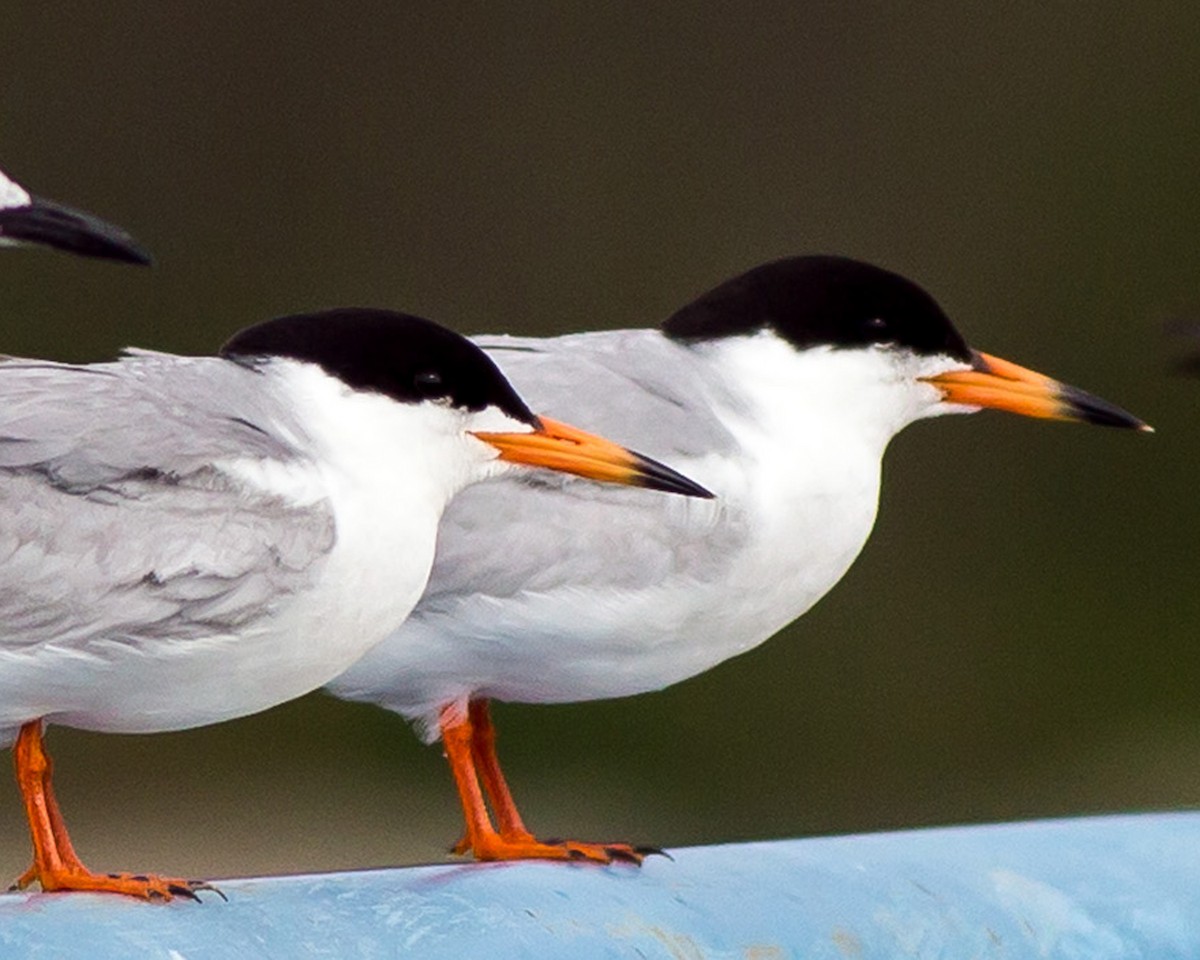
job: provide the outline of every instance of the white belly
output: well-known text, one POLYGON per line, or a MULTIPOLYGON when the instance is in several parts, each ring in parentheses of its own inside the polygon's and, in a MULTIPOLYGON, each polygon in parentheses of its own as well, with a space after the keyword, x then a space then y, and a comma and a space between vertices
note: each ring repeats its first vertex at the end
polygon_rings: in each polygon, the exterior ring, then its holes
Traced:
MULTIPOLYGON (((810 496, 785 527, 774 529, 758 521, 759 534, 727 559, 724 576, 704 583, 680 577, 625 590, 591 588, 585 583, 498 599, 475 593, 421 608, 403 627, 331 686, 337 695, 377 702, 430 726, 441 706, 471 696, 521 702, 568 702, 625 696, 657 690, 696 675, 729 658, 754 648, 806 611, 842 577, 860 551, 873 524, 878 491, 877 472, 867 472, 856 486, 843 486, 826 496, 810 496)), ((615 554, 607 562, 622 563, 615 554)))
MULTIPOLYGON (((124 634, 97 628, 95 635, 0 643, 0 735, 36 718, 99 731, 140 732, 181 729, 251 714, 305 694, 332 679, 403 623, 424 589, 432 563, 440 514, 459 481, 431 456, 442 434, 421 435, 411 409, 372 395, 350 395, 344 402, 350 414, 323 423, 316 412, 306 418, 319 455, 286 469, 273 462, 236 461, 219 464, 224 471, 298 506, 318 502, 331 508, 335 526, 333 547, 311 563, 310 576, 265 598, 244 621, 203 633, 193 621, 186 633, 148 619, 124 634), (392 445, 379 441, 390 433, 412 442, 392 445)), ((197 537, 195 552, 209 571, 220 570, 220 520, 197 537)), ((133 550, 156 532, 138 528, 132 511, 127 529, 120 526, 115 550, 133 550)), ((239 510, 250 509, 231 495, 226 523, 237 524, 239 510)), ((346 391, 316 378, 316 389, 346 391)), ((63 589, 71 589, 67 572, 63 589)), ((36 596, 27 605, 36 611, 36 596)))
POLYGON ((666 518, 661 508, 608 513, 603 505, 546 499, 544 509, 574 511, 554 527, 563 564, 556 575, 554 551, 540 541, 537 556, 544 569, 522 571, 523 582, 490 592, 487 578, 470 576, 472 549, 495 556, 505 543, 522 543, 522 526, 541 522, 535 510, 509 515, 498 497, 491 513, 471 515, 471 525, 456 527, 443 555, 453 557, 459 574, 422 601, 406 625, 330 686, 335 695, 379 704, 422 722, 426 735, 435 734, 439 707, 473 696, 529 702, 561 702, 622 696, 656 690, 695 675, 762 642, 809 609, 843 576, 871 533, 878 501, 881 459, 888 440, 901 423, 876 423, 880 398, 868 390, 880 373, 856 354, 821 351, 800 355, 776 338, 756 337, 711 348, 729 390, 702 400, 738 446, 676 457, 661 449, 648 450, 717 493, 717 527, 666 518), (664 543, 679 553, 667 558, 639 549, 639 541, 664 543), (586 550, 590 563, 570 562, 586 550))
POLYGON ((435 531, 432 523, 404 523, 404 534, 389 538, 377 525, 378 547, 389 547, 387 562, 364 563, 362 551, 338 544, 309 590, 279 599, 273 611, 242 632, 176 639, 166 636, 137 642, 96 639, 81 647, 49 643, 0 651, 0 729, 12 728, 37 717, 86 729, 131 733, 189 728, 253 713, 307 693, 337 676, 401 623, 418 600, 433 556, 435 531))

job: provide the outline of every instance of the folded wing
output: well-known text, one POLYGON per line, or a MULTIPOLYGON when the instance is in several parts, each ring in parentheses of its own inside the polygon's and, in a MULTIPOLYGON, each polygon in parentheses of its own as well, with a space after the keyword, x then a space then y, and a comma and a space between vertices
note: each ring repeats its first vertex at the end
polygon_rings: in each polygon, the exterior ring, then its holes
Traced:
POLYGON ((267 613, 273 598, 306 584, 335 538, 331 515, 323 503, 301 505, 245 480, 231 465, 248 462, 300 466, 302 458, 286 438, 295 428, 284 411, 272 409, 253 380, 259 375, 222 360, 143 354, 112 363, 80 367, 14 359, 0 364, 0 625, 0 650, 51 642, 85 651, 96 642, 142 645, 160 639, 180 640, 226 632, 267 613))

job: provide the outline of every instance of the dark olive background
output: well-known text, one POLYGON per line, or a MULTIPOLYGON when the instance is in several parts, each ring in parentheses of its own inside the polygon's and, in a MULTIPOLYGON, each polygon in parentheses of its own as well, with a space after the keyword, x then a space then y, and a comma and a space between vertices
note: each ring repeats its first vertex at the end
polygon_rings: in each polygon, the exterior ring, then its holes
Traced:
MULTIPOLYGON (((704 288, 765 259, 798 252, 840 252, 886 264, 929 287, 974 345, 1068 380, 1126 406, 1158 427, 1155 437, 984 414, 917 425, 890 451, 877 531, 854 570, 809 616, 757 651, 662 693, 600 704, 499 707, 503 755, 528 821, 542 834, 677 844, 1200 803, 1200 671, 1196 485, 1200 383, 1170 375, 1161 323, 1200 307, 1200 21, 1193 3, 780 3, 737 5, 551 3, 65 3, 6 0, 0 37, 0 164, 34 190, 125 224, 158 258, 152 272, 30 251, 2 254, 3 351, 78 360, 108 357, 126 343, 184 352, 210 352, 234 329, 278 313, 350 303, 421 312, 463 331, 539 334, 654 323, 704 288)), ((53 730, 61 795, 83 856, 99 868, 159 868, 203 876, 412 862, 443 856, 461 823, 445 764, 394 716, 316 695, 256 717, 191 732, 133 738, 53 730)), ((0 873, 24 868, 28 844, 14 788, 0 795, 0 873)))

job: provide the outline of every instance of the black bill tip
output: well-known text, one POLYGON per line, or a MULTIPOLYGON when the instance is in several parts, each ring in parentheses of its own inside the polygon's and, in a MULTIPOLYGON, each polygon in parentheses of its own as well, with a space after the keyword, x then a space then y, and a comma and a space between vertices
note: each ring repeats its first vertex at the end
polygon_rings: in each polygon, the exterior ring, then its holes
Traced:
POLYGON ((1154 433, 1153 427, 1118 406, 1077 388, 1064 385, 1059 396, 1059 400, 1074 419, 1091 424, 1137 430, 1141 432, 1154 433))
POLYGON ((29 204, 0 209, 0 238, 20 243, 39 244, 78 255, 143 265, 151 265, 151 256, 123 229, 84 212, 34 196, 29 204))
POLYGON ((633 452, 634 466, 638 478, 635 484, 641 487, 703 499, 715 499, 715 494, 662 463, 633 452))

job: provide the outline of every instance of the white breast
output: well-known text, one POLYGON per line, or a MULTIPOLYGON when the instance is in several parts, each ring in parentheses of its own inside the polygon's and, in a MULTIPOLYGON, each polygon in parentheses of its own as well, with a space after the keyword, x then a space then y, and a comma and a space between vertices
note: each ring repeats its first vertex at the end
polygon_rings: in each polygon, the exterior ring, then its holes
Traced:
POLYGON ((381 396, 352 392, 313 366, 288 364, 266 371, 305 427, 306 436, 286 438, 309 457, 285 464, 248 459, 222 462, 216 466, 259 488, 298 504, 329 503, 335 516, 336 540, 306 589, 276 597, 269 612, 233 631, 180 640, 169 636, 133 643, 100 641, 85 651, 44 643, 4 664, 5 678, 28 704, 5 703, 3 720, 21 722, 38 716, 84 728, 125 732, 143 732, 190 727, 252 713, 304 694, 330 680, 402 623, 423 591, 434 554, 438 519, 448 499, 467 480, 481 455, 456 426, 454 410, 396 403, 381 396))
MULTIPOLYGON (((647 537, 655 536, 665 522, 693 524, 699 534, 687 549, 723 551, 697 567, 721 572, 703 579, 681 575, 650 577, 637 588, 595 588, 587 580, 501 598, 474 595, 439 599, 435 613, 425 610, 332 687, 339 695, 378 702, 428 724, 441 704, 472 695, 527 702, 570 701, 621 696, 657 689, 694 675, 759 644, 807 610, 841 578, 863 546, 875 519, 881 459, 886 443, 905 415, 892 403, 879 415, 879 396, 870 392, 886 363, 860 353, 798 352, 771 336, 718 343, 706 348, 738 405, 717 412, 742 446, 736 456, 676 459, 670 464, 716 492, 715 503, 689 503, 676 498, 646 496, 644 512, 620 514, 622 523, 637 522, 647 537), (734 528, 745 535, 721 536, 734 528)), ((491 527, 475 531, 475 537, 505 536, 503 516, 491 527)), ((631 561, 616 548, 601 562, 620 565, 631 561)))
MULTIPOLYGON (((235 657, 240 673, 249 678, 254 691, 240 696, 255 711, 310 691, 343 671, 404 621, 424 590, 434 555, 438 521, 449 498, 471 478, 472 465, 458 423, 462 415, 451 408, 397 403, 381 395, 352 392, 313 366, 287 366, 282 374, 314 454, 309 468, 298 473, 273 471, 260 474, 260 482, 301 502, 321 490, 333 506, 337 541, 312 588, 281 603, 277 615, 259 629, 223 645, 220 657, 235 657)), ((218 690, 199 691, 195 682, 187 698, 195 707, 210 694, 217 710, 231 709, 218 690)))

